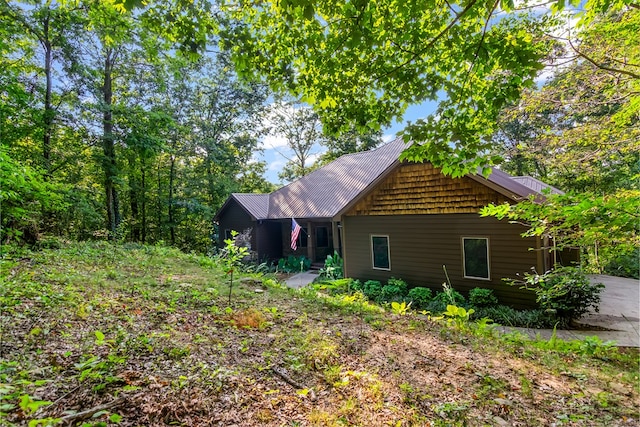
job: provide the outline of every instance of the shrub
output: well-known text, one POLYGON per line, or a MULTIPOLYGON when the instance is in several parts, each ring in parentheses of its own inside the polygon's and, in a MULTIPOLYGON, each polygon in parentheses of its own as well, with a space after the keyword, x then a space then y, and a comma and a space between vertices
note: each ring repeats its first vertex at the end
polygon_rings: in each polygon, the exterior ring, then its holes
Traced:
POLYGON ((382 293, 382 287, 381 282, 374 280, 369 280, 364 283, 363 288, 363 292, 370 300, 377 301, 380 297, 382 293))
POLYGON ((470 305, 477 308, 484 307, 492 307, 498 305, 498 300, 493 294, 493 290, 489 289, 479 288, 473 288, 469 293, 469 301, 470 305))
POLYGON ((628 253, 619 254, 611 259, 608 264, 604 268, 604 273, 620 277, 625 277, 629 278, 640 279, 640 265, 639 261, 640 257, 640 249, 636 249, 628 253))
POLYGON ((326 280, 322 280, 317 283, 313 285, 315 289, 321 290, 325 290, 331 295, 344 294, 348 294, 350 289, 352 289, 351 285, 354 280, 347 278, 346 279, 326 280))
POLYGON ((446 309, 446 305, 454 305, 459 307, 465 305, 465 300, 464 296, 457 291, 450 287, 445 286, 443 292, 438 292, 434 298, 434 300, 444 303, 444 309, 446 309))
POLYGON ((432 313, 442 313, 446 311, 449 304, 458 307, 466 307, 467 305, 464 296, 445 283, 443 283, 443 292, 437 292, 431 300, 427 302, 425 309, 432 313))
POLYGON ((436 298, 442 294, 442 292, 438 292, 434 298, 426 304, 427 305, 423 308, 433 314, 445 312, 447 305, 449 305, 448 301, 444 297, 436 298))
POLYGON ((408 284, 404 280, 392 277, 388 280, 387 285, 390 286, 395 286, 399 288, 399 293, 403 295, 403 296, 406 295, 408 288, 408 284))
POLYGON ((305 271, 309 269, 311 265, 311 261, 307 258, 303 256, 298 257, 290 254, 287 258, 283 258, 279 260, 278 265, 278 270, 282 272, 289 273, 305 271))
POLYGON ((477 308, 473 316, 474 320, 485 318, 491 319, 494 323, 506 326, 514 327, 537 328, 552 328, 555 326, 562 328, 566 326, 566 322, 559 322, 543 310, 539 309, 527 310, 517 310, 511 307, 503 305, 499 305, 494 307, 485 307, 477 308))
POLYGON ((364 288, 362 282, 359 281, 361 280, 353 279, 352 280, 350 284, 350 290, 353 292, 362 292, 364 288))
POLYGON ((320 277, 333 280, 334 279, 340 279, 344 277, 343 272, 343 261, 339 254, 335 250, 333 255, 328 255, 325 261, 324 267, 320 271, 320 277))
POLYGON ((600 299, 600 293, 604 287, 602 283, 592 284, 588 278, 580 269, 572 267, 561 267, 541 275, 535 274, 525 274, 525 281, 510 281, 511 284, 521 284, 523 288, 536 292, 536 301, 543 310, 554 313, 561 319, 576 319, 593 309, 597 312, 600 299))
POLYGON ((405 294, 400 286, 388 284, 382 287, 379 299, 379 302, 388 302, 397 301, 395 302, 401 301, 405 294))
POLYGON ((411 289, 410 289, 407 296, 407 300, 412 302, 412 306, 417 309, 426 309, 427 305, 432 299, 432 293, 431 289, 423 287, 416 287, 411 289))

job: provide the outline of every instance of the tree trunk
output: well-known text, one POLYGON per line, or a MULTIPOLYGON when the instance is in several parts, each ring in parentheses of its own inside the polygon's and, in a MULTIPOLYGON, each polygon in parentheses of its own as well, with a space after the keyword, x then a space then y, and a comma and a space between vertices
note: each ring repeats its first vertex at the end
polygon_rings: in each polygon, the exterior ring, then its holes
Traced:
POLYGON ((168 210, 168 215, 171 246, 175 245, 175 233, 174 202, 173 198, 174 192, 175 168, 175 155, 171 153, 170 160, 170 166, 169 187, 168 210))
POLYGON ((121 221, 116 183, 118 173, 117 169, 115 147, 115 139, 113 133, 112 97, 113 83, 112 79, 113 59, 113 51, 108 49, 105 57, 104 66, 104 83, 102 89, 104 107, 103 116, 103 136, 102 140, 103 146, 103 170, 105 174, 105 187, 108 230, 109 230, 111 239, 115 238, 118 227, 121 221))
POLYGON ((156 228, 155 241, 164 240, 165 236, 165 223, 163 220, 163 211, 162 188, 162 162, 158 160, 156 170, 157 191, 156 204, 156 228))
POLYGON ((55 112, 52 105, 52 46, 49 37, 49 27, 50 15, 48 10, 43 23, 43 36, 41 42, 44 50, 45 94, 45 100, 43 120, 44 133, 43 138, 43 146, 44 176, 46 180, 50 179, 51 169, 51 138, 55 112))
POLYGON ((129 184, 129 202, 131 213, 131 218, 130 227, 132 240, 137 242, 140 240, 139 211, 138 196, 139 198, 138 190, 138 186, 136 181, 136 177, 134 172, 136 167, 135 154, 131 154, 129 164, 130 173, 129 184))
POLYGON ((141 216, 141 241, 143 244, 146 243, 146 233, 147 229, 146 212, 146 171, 145 173, 146 163, 144 158, 141 163, 141 216))

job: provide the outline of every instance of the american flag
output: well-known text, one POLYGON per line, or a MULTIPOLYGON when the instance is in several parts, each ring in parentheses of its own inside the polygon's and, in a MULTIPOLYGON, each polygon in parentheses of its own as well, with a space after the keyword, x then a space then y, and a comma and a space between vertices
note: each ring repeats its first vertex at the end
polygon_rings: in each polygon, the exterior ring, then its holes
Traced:
POLYGON ((301 231, 301 228, 299 224, 292 218, 291 237, 291 249, 295 251, 297 248, 297 240, 299 235, 301 231))

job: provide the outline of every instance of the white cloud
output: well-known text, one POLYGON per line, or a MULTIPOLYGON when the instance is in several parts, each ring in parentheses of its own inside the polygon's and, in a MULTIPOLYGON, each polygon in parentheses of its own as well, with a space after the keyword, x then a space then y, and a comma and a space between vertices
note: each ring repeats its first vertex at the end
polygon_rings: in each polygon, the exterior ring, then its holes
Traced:
POLYGON ((263 147, 267 149, 287 147, 287 142, 286 138, 280 135, 274 134, 269 134, 263 138, 262 143, 263 147))
POLYGON ((284 166, 285 166, 286 162, 285 160, 276 160, 268 164, 268 171, 271 171, 280 172, 284 166))
POLYGON ((310 166, 314 164, 320 157, 320 156, 326 152, 326 150, 323 150, 323 151, 311 154, 307 159, 306 164, 310 166))
POLYGON ((396 135, 394 134, 384 134, 382 138, 383 142, 386 143, 391 141, 395 139, 396 137, 396 135))

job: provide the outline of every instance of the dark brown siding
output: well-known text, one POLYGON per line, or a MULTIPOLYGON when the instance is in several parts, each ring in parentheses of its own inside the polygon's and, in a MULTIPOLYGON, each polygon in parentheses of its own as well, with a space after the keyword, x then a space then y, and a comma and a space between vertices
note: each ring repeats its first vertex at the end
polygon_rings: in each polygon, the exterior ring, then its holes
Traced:
POLYGON ((343 217, 345 264, 346 276, 366 280, 371 279, 385 281, 392 277, 401 278, 413 286, 424 286, 442 291, 442 285, 446 280, 443 268, 445 264, 453 288, 466 295, 473 287, 492 288, 500 301, 516 306, 533 305, 532 293, 503 283, 501 279, 505 277, 515 278, 517 273, 529 272, 532 266, 539 269, 537 251, 528 249, 537 247, 536 238, 521 238, 524 227, 490 218, 482 218, 477 214, 444 214, 436 215, 356 216, 343 217), (462 237, 488 237, 489 243, 490 281, 463 278, 462 237), (391 271, 373 270, 370 238, 372 234, 389 236, 391 271))
POLYGON ((236 200, 231 200, 224 211, 219 218, 219 239, 218 243, 219 247, 224 247, 225 230, 234 230, 238 232, 242 232, 248 228, 252 228, 251 244, 252 250, 256 250, 256 224, 245 210, 237 204, 236 200))
POLYGON ((477 213, 479 209, 490 203, 498 204, 509 201, 507 197, 467 177, 452 179, 441 174, 440 170, 427 163, 423 164, 408 163, 403 164, 380 183, 374 190, 355 205, 346 215, 446 214, 451 213, 477 213))
POLYGON ((265 221, 258 225, 256 234, 257 244, 257 249, 259 261, 276 260, 282 257, 282 223, 278 221, 265 221))
POLYGON ((308 236, 307 241, 312 243, 314 247, 311 252, 307 247, 298 247, 294 252, 290 246, 291 227, 290 219, 282 223, 282 231, 281 235, 282 241, 282 252, 285 257, 290 255, 299 256, 304 256, 311 259, 312 262, 324 262, 327 256, 333 253, 333 231, 331 222, 311 222, 304 220, 298 220, 299 225, 307 230, 308 236), (326 227, 328 235, 328 247, 317 248, 316 233, 317 227, 326 227))

